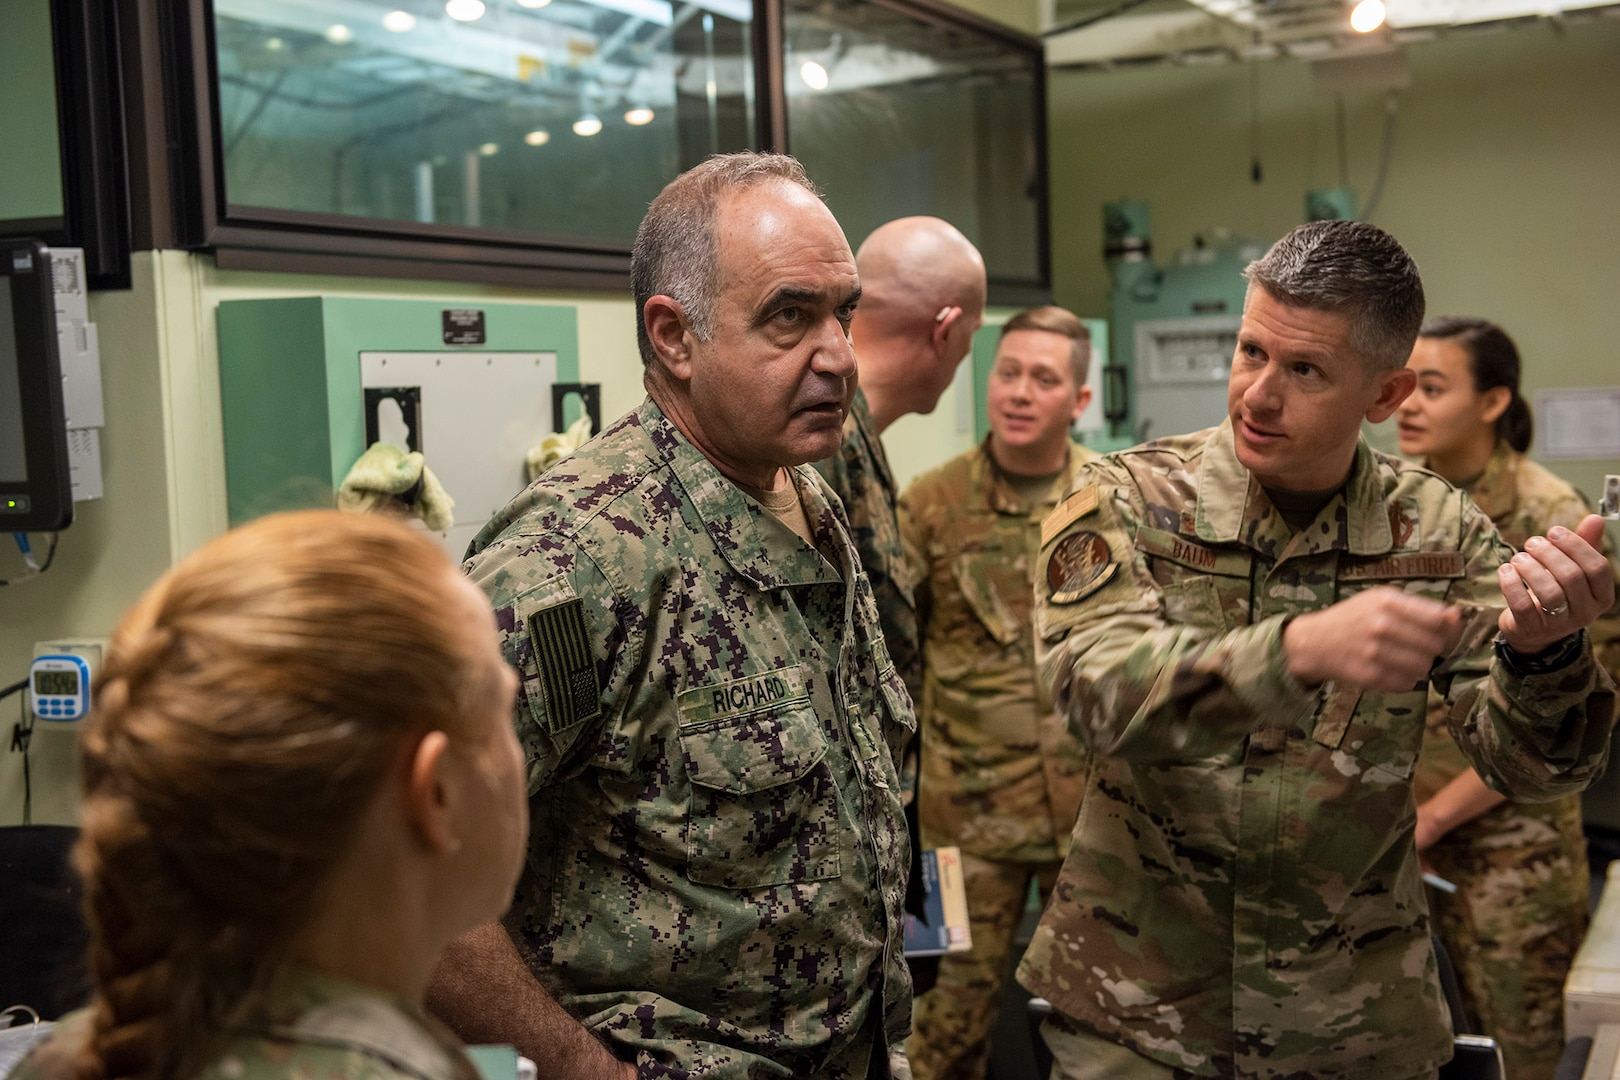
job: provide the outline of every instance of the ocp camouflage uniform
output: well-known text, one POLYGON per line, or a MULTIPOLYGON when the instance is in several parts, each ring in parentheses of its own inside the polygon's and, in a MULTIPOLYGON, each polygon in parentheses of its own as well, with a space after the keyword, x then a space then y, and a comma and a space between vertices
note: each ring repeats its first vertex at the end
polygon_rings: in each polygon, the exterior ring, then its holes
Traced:
POLYGON ((1466 496, 1432 474, 1358 444, 1350 479, 1304 530, 1294 533, 1236 457, 1229 423, 1108 456, 1083 468, 1073 493, 1044 525, 1036 613, 1041 673, 1078 732, 1097 750, 1069 855, 1019 977, 1077 1021, 1146 1057, 1196 1076, 1384 1080, 1429 1075, 1451 1055, 1451 1038, 1428 936, 1429 918, 1413 838, 1412 774, 1422 739, 1428 683, 1398 693, 1305 687, 1288 674, 1281 639, 1285 621, 1381 585, 1456 605, 1464 616, 1458 644, 1430 672, 1451 705, 1452 731, 1488 784, 1542 801, 1579 789, 1602 771, 1615 695, 1583 636, 1577 659, 1552 674, 1519 675, 1491 651, 1501 600, 1495 569, 1511 552, 1466 496))
POLYGON ((792 471, 817 544, 813 549, 718 471, 649 400, 532 484, 475 538, 467 572, 492 598, 506 656, 523 677, 515 721, 527 756, 532 822, 530 850, 508 926, 536 969, 561 981, 560 1000, 648 1077, 863 1077, 887 1074, 886 1046, 908 1032, 911 992, 901 950, 907 845, 892 758, 915 725, 909 700, 883 643, 872 598, 843 522, 823 482, 806 466, 792 471))
POLYGON ((1067 846, 1085 783, 1085 753, 1036 685, 1031 611, 1042 520, 1052 510, 1083 462, 1098 455, 1078 445, 1071 446, 1067 465, 1048 492, 1033 501, 1019 495, 994 463, 987 442, 914 480, 900 499, 900 527, 919 582, 918 606, 925 620, 925 675, 919 717, 923 746, 919 803, 924 847, 957 846, 962 850, 973 949, 942 957, 937 985, 918 999, 908 1053, 916 1080, 984 1076, 1008 954, 1033 878, 1047 896, 1067 846))
MULTIPOLYGON (((1588 924, 1589 876, 1579 794, 1571 794, 1543 804, 1506 803, 1452 830, 1425 854, 1435 872, 1458 887, 1456 894, 1430 891, 1436 927, 1457 970, 1463 1003, 1483 1032, 1499 1040, 1510 1080, 1551 1080, 1563 1048, 1562 986, 1588 924)), ((1572 529, 1590 510, 1571 485, 1499 442, 1483 474, 1467 491, 1477 506, 1491 518, 1505 541, 1521 550, 1527 539, 1559 525, 1572 529)), ((1413 789, 1420 806, 1470 766, 1447 729, 1445 701, 1431 690, 1427 728, 1413 789)), ((1620 603, 1589 629, 1597 658, 1612 673, 1620 670, 1620 603)))
MULTIPOLYGON (((479 1074, 454 1036, 418 1008, 380 990, 305 968, 294 968, 275 979, 262 1002, 227 1040, 212 1062, 196 1074, 196 1080, 477 1080, 479 1074)), ((61 1075, 60 1062, 74 1059, 90 1033, 91 1010, 85 1009, 65 1016, 51 1036, 9 1075, 12 1080, 37 1080, 61 1075)))

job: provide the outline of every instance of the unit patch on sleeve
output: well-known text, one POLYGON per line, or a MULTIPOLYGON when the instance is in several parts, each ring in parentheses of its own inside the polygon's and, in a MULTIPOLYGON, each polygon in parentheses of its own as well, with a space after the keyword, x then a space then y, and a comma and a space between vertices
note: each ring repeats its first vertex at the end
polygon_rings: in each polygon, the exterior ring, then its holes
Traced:
POLYGON ((555 734, 598 716, 601 711, 601 691, 584 614, 584 600, 576 598, 534 612, 529 619, 530 638, 547 704, 547 730, 555 734))
POLYGON ((1047 566, 1046 577, 1049 588, 1049 602, 1056 604, 1070 604, 1079 602, 1102 588, 1114 575, 1118 568, 1107 543, 1097 532, 1078 531, 1063 538, 1053 551, 1047 566))

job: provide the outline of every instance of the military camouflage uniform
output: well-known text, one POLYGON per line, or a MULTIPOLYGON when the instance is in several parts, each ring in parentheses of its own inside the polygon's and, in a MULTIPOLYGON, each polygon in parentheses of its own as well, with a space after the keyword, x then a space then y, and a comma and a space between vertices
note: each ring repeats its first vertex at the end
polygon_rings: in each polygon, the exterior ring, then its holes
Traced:
POLYGON ((1464 616, 1459 642, 1431 671, 1451 705, 1452 731, 1488 784, 1527 798, 1552 799, 1588 784, 1605 764, 1615 695, 1582 634, 1576 659, 1552 674, 1520 675, 1492 654, 1500 596, 1495 569, 1511 553, 1467 496, 1429 473, 1358 444, 1350 478, 1307 528, 1293 533, 1235 455, 1230 421, 1220 427, 1107 456, 1083 469, 1074 492, 1044 524, 1035 618, 1041 674, 1078 731, 1097 751, 1069 855, 1019 977, 1069 1016, 1147 1057, 1197 1076, 1386 1080, 1430 1074, 1452 1052, 1413 837, 1412 774, 1422 739, 1428 683, 1397 693, 1304 687, 1288 674, 1281 640, 1284 622, 1375 586, 1391 586, 1458 606, 1464 616))
POLYGON ((897 486, 863 391, 857 390, 846 421, 839 453, 813 465, 843 502, 862 567, 870 580, 887 648, 914 701, 920 698, 922 686, 922 662, 914 576, 906 558, 896 521, 897 486))
POLYGON ((1047 895, 1068 843, 1085 781, 1085 753, 1036 686, 1031 608, 1041 520, 1052 510, 1083 462, 1098 455, 1072 445, 1067 465, 1045 496, 1030 503, 1015 491, 992 459, 987 442, 916 479, 900 499, 901 530, 919 582, 919 607, 925 619, 925 676, 919 716, 923 747, 919 802, 924 847, 957 846, 962 850, 973 950, 942 957, 937 986, 919 998, 908 1053, 917 1080, 984 1076, 1008 953, 1033 878, 1047 895))
POLYGON ((808 466, 793 471, 816 542, 813 549, 723 475, 648 401, 532 484, 474 539, 467 572, 492 598, 507 658, 523 677, 515 721, 526 752, 533 819, 529 857, 508 925, 536 968, 561 980, 560 1000, 648 1077, 867 1077, 871 1061, 908 1030, 911 993, 901 950, 907 845, 892 758, 915 727, 910 701, 884 646, 874 605, 846 529, 825 486, 808 466))
MULTIPOLYGON (((1579 794, 1571 794, 1546 803, 1506 803, 1451 831, 1425 854, 1437 874, 1458 886, 1457 894, 1430 893, 1437 929, 1458 971, 1463 1003, 1485 1033, 1496 1037, 1502 1048, 1510 1080, 1551 1080, 1563 1048, 1562 996, 1564 980, 1588 925, 1589 876, 1579 794)), ((1590 510, 1575 490, 1555 475, 1499 442, 1485 470, 1467 492, 1510 544, 1521 550, 1526 540, 1559 524, 1572 529, 1590 510)), ((1444 699, 1431 691, 1428 723, 1414 785, 1416 801, 1423 804, 1470 765, 1448 731, 1444 699)), ((1620 611, 1610 613, 1589 629, 1599 661, 1613 672, 1618 669, 1612 654, 1620 637, 1620 611)))
MULTIPOLYGON (((454 1037, 416 1008, 375 989, 301 968, 282 977, 273 986, 258 1014, 244 1025, 242 1033, 231 1038, 213 1062, 197 1074, 197 1080, 477 1080, 478 1073, 454 1037)), ((11 1080, 39 1080, 59 1073, 53 1065, 58 1057, 76 1055, 89 1031, 90 1011, 82 1010, 62 1019, 53 1035, 11 1074, 11 1080)))

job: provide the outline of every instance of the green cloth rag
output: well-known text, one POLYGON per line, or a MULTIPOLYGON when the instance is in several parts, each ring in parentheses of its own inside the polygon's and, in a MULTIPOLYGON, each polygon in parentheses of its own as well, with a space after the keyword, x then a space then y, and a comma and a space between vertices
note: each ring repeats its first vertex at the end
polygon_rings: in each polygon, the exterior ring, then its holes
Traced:
POLYGON ((390 443, 378 442, 369 447, 354 464, 338 490, 339 509, 354 512, 376 512, 390 509, 401 510, 419 517, 430 530, 445 531, 453 524, 454 500, 447 494, 419 452, 408 452, 390 443))

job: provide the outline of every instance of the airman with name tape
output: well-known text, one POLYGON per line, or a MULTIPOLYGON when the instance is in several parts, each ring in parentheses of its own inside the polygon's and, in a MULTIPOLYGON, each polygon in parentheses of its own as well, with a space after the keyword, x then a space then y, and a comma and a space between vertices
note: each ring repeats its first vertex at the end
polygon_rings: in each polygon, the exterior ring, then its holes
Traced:
POLYGON ((892 1052, 909 1030, 911 988, 903 958, 902 908, 909 852, 894 761, 915 726, 910 699, 885 647, 873 597, 837 498, 807 464, 836 451, 856 380, 848 326, 861 289, 855 262, 841 230, 796 161, 778 154, 719 155, 672 181, 651 205, 635 241, 631 269, 648 400, 538 479, 475 538, 465 569, 491 595, 507 657, 522 677, 515 722, 526 751, 534 842, 508 921, 464 937, 441 968, 429 1004, 472 1041, 513 1043, 549 1076, 888 1079, 892 1052))
POLYGON ((1396 1080, 1433 1076, 1452 1051, 1414 840, 1413 780, 1431 684, 1447 698, 1452 734, 1486 783, 1519 799, 1546 800, 1588 785, 1606 763, 1616 695, 1583 630, 1615 599, 1608 563, 1594 547, 1600 518, 1534 538, 1516 555, 1466 495, 1431 473, 1368 448, 1359 425, 1388 418, 1416 381, 1404 366, 1423 317, 1423 292, 1415 264, 1394 239, 1364 222, 1315 222, 1292 231, 1246 271, 1249 287, 1229 380, 1229 418, 1216 428, 1108 455, 1084 467, 1041 552, 1036 609, 1041 671, 1072 726, 1097 752, 1069 853, 1019 977, 1056 1010, 1042 1028, 1062 1079, 1207 1077, 1396 1080))

